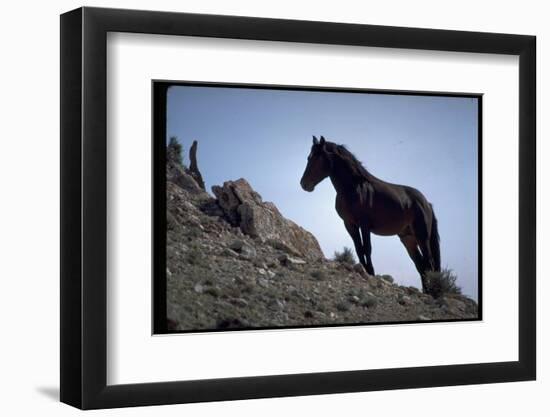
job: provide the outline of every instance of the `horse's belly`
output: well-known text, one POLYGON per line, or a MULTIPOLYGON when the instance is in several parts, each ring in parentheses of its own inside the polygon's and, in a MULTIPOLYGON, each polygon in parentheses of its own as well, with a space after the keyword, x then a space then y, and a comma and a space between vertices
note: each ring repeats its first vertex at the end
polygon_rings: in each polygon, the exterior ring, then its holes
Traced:
POLYGON ((345 222, 359 226, 365 223, 373 234, 384 236, 388 236, 400 234, 412 223, 412 212, 393 201, 389 199, 381 199, 375 200, 373 206, 366 206, 359 201, 350 203, 344 199, 337 196, 336 203, 336 209, 339 215, 345 222))
POLYGON ((400 234, 405 228, 405 226, 398 226, 400 227, 392 226, 394 227, 387 226, 383 226, 385 227, 371 227, 371 232, 377 235, 382 236, 391 236, 400 234))
POLYGON ((394 212, 390 210, 376 213, 371 213, 370 217, 369 225, 371 232, 377 235, 386 236, 401 234, 411 223, 409 213, 401 211, 394 212))

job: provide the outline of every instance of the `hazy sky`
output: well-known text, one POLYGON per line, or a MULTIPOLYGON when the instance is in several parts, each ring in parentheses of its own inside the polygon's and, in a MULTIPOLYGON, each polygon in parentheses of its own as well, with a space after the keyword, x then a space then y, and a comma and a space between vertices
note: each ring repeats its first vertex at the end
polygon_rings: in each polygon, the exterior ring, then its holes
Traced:
MULTIPOLYGON (((477 99, 469 98, 315 92, 203 87, 173 86, 168 91, 167 137, 176 136, 183 145, 186 153, 193 139, 198 140, 198 163, 207 187, 244 177, 265 200, 274 202, 284 216, 291 219, 315 235, 327 257, 346 246, 353 248, 353 244, 334 208, 335 192, 329 179, 318 185, 313 193, 303 192, 299 182, 305 168, 312 141, 312 135, 324 135, 327 140, 346 145, 372 174, 386 181, 413 186, 421 191, 433 205, 439 221, 441 241, 442 266, 455 270, 464 293, 477 299, 478 282, 477 269, 478 231, 477 164, 477 99)), ((383 237, 372 235, 372 258, 376 273, 392 275, 399 284, 420 286, 420 278, 397 236, 383 237)))

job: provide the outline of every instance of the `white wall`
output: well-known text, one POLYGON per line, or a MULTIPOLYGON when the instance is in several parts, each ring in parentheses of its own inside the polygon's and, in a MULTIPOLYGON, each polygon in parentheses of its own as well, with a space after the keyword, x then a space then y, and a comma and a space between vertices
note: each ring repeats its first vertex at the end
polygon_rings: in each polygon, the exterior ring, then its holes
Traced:
MULTIPOLYGON (((3 198, 0 207, 0 277, 2 284, 0 303, 2 338, 0 361, 1 409, 4 415, 24 415, 39 411, 43 415, 74 415, 77 411, 57 402, 59 369, 58 355, 59 197, 59 17, 60 13, 81 6, 78 1, 62 0, 54 3, 33 1, 3 3, 0 41, 2 54, 0 98, 2 119, 0 123, 0 184, 3 198)), ((549 351, 550 330, 546 324, 550 311, 542 296, 550 291, 550 270, 543 258, 549 247, 549 223, 540 214, 550 209, 548 187, 543 194, 543 181, 550 176, 550 165, 542 167, 541 161, 550 158, 549 147, 543 143, 539 148, 539 236, 539 260, 539 361, 537 382, 322 396, 102 411, 99 415, 208 415, 332 415, 344 413, 362 413, 412 416, 517 415, 546 416, 550 408, 545 394, 550 390, 550 366, 545 353, 549 351)), ((539 141, 548 134, 548 122, 542 118, 550 91, 544 72, 548 73, 550 29, 544 8, 545 2, 528 0, 520 1, 405 1, 310 1, 198 0, 178 1, 158 0, 88 1, 89 6, 117 7, 351 22, 390 25, 533 34, 538 36, 538 95, 539 141)))

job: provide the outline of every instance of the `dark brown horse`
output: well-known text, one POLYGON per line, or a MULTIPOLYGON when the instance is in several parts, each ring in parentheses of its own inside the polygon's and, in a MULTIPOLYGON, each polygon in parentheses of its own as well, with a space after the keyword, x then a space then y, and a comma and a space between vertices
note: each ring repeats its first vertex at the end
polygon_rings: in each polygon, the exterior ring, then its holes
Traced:
POLYGON ((317 184, 329 176, 336 191, 336 209, 353 241, 358 258, 368 274, 374 275, 374 269, 371 258, 371 233, 384 236, 397 235, 401 240, 421 277, 423 291, 426 292, 426 271, 441 271, 440 251, 437 221, 432 206, 420 191, 408 186, 392 184, 379 179, 367 171, 354 155, 343 146, 327 141, 322 135, 319 141, 314 137, 306 168, 300 183, 304 190, 312 192, 317 184))

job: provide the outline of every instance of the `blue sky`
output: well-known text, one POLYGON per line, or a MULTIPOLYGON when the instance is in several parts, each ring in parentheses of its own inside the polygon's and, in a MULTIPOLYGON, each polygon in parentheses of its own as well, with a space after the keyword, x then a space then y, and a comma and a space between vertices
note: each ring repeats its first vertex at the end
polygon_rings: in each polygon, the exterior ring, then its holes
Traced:
MULTIPOLYGON (((207 187, 243 177, 261 194, 264 200, 274 202, 283 214, 314 234, 327 257, 332 257, 334 251, 353 244, 334 208, 335 192, 328 179, 318 185, 313 193, 304 192, 299 184, 310 149, 313 135, 323 135, 328 140, 346 145, 372 174, 386 181, 412 186, 420 190, 433 205, 439 222, 441 240, 442 266, 455 270, 464 293, 477 299, 478 282, 477 267, 478 193, 477 98, 449 97, 272 90, 191 86, 173 86, 168 89, 167 110, 167 138, 175 135, 187 151, 193 140, 198 140, 198 162, 207 187)), ((390 274, 402 285, 420 286, 419 277, 398 238, 373 236, 373 263, 377 274, 390 274)))

